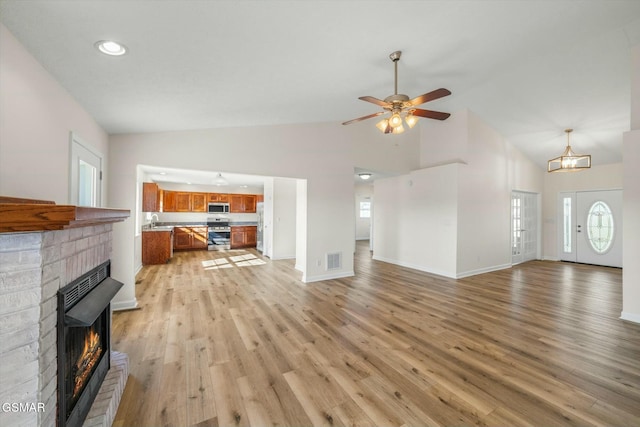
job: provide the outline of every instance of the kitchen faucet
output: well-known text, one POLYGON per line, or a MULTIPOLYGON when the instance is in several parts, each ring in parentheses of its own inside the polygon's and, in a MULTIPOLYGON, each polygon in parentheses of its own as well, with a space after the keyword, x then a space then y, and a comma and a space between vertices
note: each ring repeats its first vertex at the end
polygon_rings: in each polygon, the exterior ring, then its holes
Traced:
POLYGON ((157 213, 156 215, 155 213, 151 215, 151 228, 154 228, 155 224, 159 219, 157 213), (155 216, 155 220, 154 222, 154 218, 155 216))

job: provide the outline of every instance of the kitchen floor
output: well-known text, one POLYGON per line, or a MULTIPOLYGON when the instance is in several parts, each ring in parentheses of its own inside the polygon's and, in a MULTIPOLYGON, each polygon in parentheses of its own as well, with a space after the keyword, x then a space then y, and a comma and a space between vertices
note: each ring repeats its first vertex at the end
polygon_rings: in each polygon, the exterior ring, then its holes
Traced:
POLYGON ((221 252, 198 251, 177 253, 168 265, 144 267, 138 276, 137 297, 142 309, 113 314, 113 349, 129 353, 130 375, 114 426, 352 425, 640 425, 640 326, 617 319, 621 310, 621 270, 566 263, 534 261, 496 272, 455 280, 371 260, 367 242, 357 242, 356 277, 303 284, 292 260, 272 261, 252 249, 221 252))

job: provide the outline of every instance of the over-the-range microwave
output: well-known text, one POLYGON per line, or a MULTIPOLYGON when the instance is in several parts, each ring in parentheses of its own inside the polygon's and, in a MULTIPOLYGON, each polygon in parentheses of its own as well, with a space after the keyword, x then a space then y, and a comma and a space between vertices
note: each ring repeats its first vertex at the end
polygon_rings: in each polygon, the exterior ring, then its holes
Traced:
POLYGON ((230 207, 229 203, 209 203, 208 206, 208 212, 211 213, 229 213, 229 209, 230 207))

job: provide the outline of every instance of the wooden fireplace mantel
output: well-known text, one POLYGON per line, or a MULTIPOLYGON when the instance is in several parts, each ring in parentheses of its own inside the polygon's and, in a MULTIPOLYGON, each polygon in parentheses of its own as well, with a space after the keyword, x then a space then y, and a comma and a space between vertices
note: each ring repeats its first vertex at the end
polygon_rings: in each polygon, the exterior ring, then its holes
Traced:
POLYGON ((38 231, 59 230, 89 226, 123 221, 130 216, 130 210, 86 207, 67 205, 58 205, 50 201, 26 199, 0 196, 0 233, 38 231))

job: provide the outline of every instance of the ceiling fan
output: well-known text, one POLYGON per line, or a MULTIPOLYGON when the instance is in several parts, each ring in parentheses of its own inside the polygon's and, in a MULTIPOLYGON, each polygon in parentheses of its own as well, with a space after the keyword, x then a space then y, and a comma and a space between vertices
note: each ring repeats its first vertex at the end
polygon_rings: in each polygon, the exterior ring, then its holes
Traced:
POLYGON ((415 107, 424 103, 450 95, 450 91, 444 88, 438 89, 411 99, 406 95, 397 93, 398 81, 397 64, 401 56, 402 51, 395 51, 388 56, 394 62, 395 74, 395 87, 394 94, 387 97, 383 100, 370 96, 363 96, 358 99, 366 101, 382 107, 383 111, 361 117, 343 123, 341 124, 345 125, 375 117, 390 112, 391 116, 380 121, 376 126, 385 134, 392 133, 404 133, 403 118, 407 125, 411 128, 417 123, 417 117, 429 118, 439 120, 446 120, 451 114, 442 112, 415 108, 415 107))

